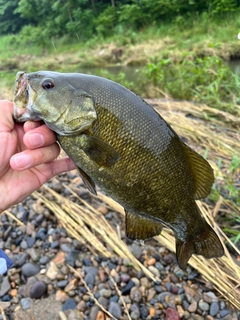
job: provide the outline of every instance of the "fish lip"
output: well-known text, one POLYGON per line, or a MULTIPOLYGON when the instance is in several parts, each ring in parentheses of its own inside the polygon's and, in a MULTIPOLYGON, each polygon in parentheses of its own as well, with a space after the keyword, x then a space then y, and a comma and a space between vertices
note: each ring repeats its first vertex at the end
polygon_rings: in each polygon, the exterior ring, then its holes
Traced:
POLYGON ((36 95, 36 91, 32 88, 31 87, 28 81, 28 78, 26 73, 22 71, 21 71, 17 73, 16 78, 16 83, 14 103, 13 112, 13 118, 18 122, 24 122, 28 120, 37 121, 41 120, 41 119, 38 115, 34 114, 32 114, 32 108, 34 101, 34 96, 36 95))

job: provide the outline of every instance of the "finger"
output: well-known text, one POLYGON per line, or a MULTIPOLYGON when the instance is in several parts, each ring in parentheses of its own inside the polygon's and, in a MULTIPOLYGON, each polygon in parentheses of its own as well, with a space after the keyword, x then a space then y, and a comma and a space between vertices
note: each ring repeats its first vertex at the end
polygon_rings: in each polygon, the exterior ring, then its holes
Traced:
POLYGON ((43 122, 39 121, 26 121, 24 124, 24 131, 25 133, 36 128, 41 126, 42 124, 43 126, 43 122))
POLYGON ((44 163, 50 162, 57 158, 60 152, 60 148, 58 144, 56 143, 55 143, 51 145, 46 147, 45 147, 32 150, 26 150, 11 157, 10 162, 12 169, 20 171, 33 167, 37 166, 44 163))
POLYGON ((5 116, 1 116, 0 123, 0 132, 9 132, 13 129, 14 125, 13 116, 12 118, 13 109, 13 105, 10 101, 4 100, 0 100, 0 114, 5 116))
MULTIPOLYGON (((48 146, 52 144, 56 141, 56 136, 54 132, 49 129, 46 125, 40 125, 42 126, 37 126, 37 127, 31 130, 26 132, 23 139, 24 143, 25 144, 27 148, 31 149, 40 148, 38 147, 48 146)), ((31 123, 30 126, 32 125, 31 123)))
POLYGON ((51 177, 55 176, 55 175, 68 171, 72 171, 70 170, 76 169, 76 165, 74 163, 70 158, 66 156, 66 157, 61 158, 54 161, 55 162, 50 163, 51 167, 51 177))

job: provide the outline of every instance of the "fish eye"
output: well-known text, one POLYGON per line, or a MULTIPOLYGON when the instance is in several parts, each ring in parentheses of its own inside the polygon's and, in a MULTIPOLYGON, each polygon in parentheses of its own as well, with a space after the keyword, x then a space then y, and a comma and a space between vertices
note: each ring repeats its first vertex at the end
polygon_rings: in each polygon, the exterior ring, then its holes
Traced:
POLYGON ((48 90, 54 88, 54 84, 53 81, 49 80, 44 80, 42 84, 43 89, 48 90))

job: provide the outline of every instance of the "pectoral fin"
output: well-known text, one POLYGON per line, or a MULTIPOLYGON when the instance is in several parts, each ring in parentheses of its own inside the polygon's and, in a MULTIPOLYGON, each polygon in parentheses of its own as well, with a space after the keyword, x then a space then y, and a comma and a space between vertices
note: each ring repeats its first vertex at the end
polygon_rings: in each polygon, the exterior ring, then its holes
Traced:
POLYGON ((96 137, 88 135, 82 135, 82 143, 81 147, 85 153, 89 156, 92 161, 96 162, 99 166, 108 167, 112 166, 113 165, 118 161, 120 157, 117 151, 112 147, 108 144, 96 137))
POLYGON ((80 176, 82 179, 84 183, 84 184, 89 191, 95 195, 97 195, 97 194, 94 181, 79 167, 77 167, 79 172, 80 176))
POLYGON ((153 220, 150 220, 143 217, 142 216, 130 213, 126 210, 125 211, 126 215, 125 219, 126 229, 126 235, 129 239, 136 240, 136 239, 143 240, 151 238, 160 234, 162 230, 162 226, 160 223, 153 220))

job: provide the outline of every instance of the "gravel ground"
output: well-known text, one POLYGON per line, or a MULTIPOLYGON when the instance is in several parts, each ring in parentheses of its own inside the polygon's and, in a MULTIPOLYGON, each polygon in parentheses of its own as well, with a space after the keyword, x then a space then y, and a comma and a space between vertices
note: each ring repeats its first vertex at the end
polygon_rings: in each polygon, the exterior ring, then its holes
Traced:
MULTIPOLYGON (((206 283, 198 273, 189 266, 186 271, 179 270, 175 256, 165 248, 160 246, 153 240, 141 244, 137 242, 125 241, 136 257, 154 274, 160 277, 161 282, 154 282, 143 273, 135 270, 128 259, 122 259, 115 256, 109 258, 93 255, 85 245, 70 237, 52 212, 30 197, 22 203, 12 208, 11 213, 24 223, 21 227, 9 216, 3 213, 0 218, 0 248, 4 250, 12 260, 14 265, 0 280, 0 308, 1 312, 0 319, 33 320, 51 320, 55 319, 66 320, 82 319, 86 320, 121 319, 129 319, 136 320, 141 319, 152 320, 163 319, 172 320, 179 319, 212 320, 216 319, 229 320, 240 320, 240 311, 231 307, 228 302, 218 295, 210 283, 206 283)), ((116 220, 120 219, 115 212, 110 212, 106 209, 104 213, 107 220, 116 225, 116 220)), ((56 192, 64 193, 61 183, 55 180, 49 184, 56 192)), ((81 188, 81 196, 91 202, 91 195, 81 188)), ((64 178, 73 179, 72 173, 67 173, 64 178)))

